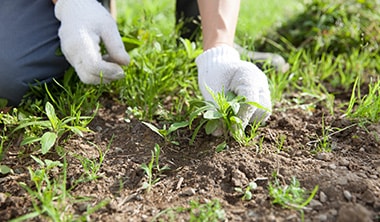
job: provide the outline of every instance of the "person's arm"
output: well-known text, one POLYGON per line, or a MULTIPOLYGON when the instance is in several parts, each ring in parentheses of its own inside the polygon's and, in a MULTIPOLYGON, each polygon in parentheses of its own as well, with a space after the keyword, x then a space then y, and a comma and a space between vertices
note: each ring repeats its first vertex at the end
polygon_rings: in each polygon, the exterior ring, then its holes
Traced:
POLYGON ((240 6, 240 0, 198 0, 199 8, 202 20, 203 40, 203 46, 204 50, 223 45, 233 46, 234 38, 238 17, 240 6))
MULTIPOLYGON (((252 63, 240 60, 239 52, 235 50, 233 46, 234 38, 240 5, 240 0, 198 0, 199 7, 200 11, 203 37, 203 46, 204 52, 196 58, 196 62, 198 70, 198 81, 201 92, 205 100, 215 102, 209 92, 209 88, 215 93, 219 93, 224 90, 232 92, 237 95, 245 97, 247 101, 259 104, 261 106, 256 106, 245 104, 241 105, 237 115, 241 120, 243 130, 250 121, 267 121, 271 112, 271 98, 267 78, 263 72, 252 63)), ((221 131, 219 127, 212 135, 221 135, 221 131)))

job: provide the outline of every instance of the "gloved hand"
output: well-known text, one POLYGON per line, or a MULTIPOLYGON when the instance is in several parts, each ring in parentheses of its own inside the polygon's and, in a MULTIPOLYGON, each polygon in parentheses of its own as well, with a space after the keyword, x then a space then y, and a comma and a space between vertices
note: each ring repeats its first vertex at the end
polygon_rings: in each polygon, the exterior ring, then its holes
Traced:
POLYGON ((95 0, 58 0, 55 6, 55 14, 57 18, 61 23, 58 34, 61 42, 61 48, 63 53, 68 61, 75 69, 82 82, 90 84, 100 84, 102 75, 104 83, 119 79, 124 77, 124 70, 118 65, 129 65, 130 58, 124 47, 115 21, 103 6, 95 0), (99 44, 101 39, 106 47, 108 55, 102 57, 99 44))
MULTIPOLYGON (((244 96, 247 101, 257 103, 271 111, 271 100, 267 77, 263 72, 252 63, 240 60, 240 55, 235 49, 229 46, 221 46, 212 48, 204 52, 196 58, 196 62, 198 69, 198 81, 201 92, 206 101, 210 101, 214 102, 212 97, 206 88, 208 87, 215 93, 220 92, 223 90, 232 92, 237 95, 244 96)), ((238 114, 243 123, 243 128, 245 128, 250 121, 265 121, 270 117, 270 112, 251 105, 245 104, 240 107, 238 114)), ((221 134, 220 133, 212 133, 215 135, 221 134)))

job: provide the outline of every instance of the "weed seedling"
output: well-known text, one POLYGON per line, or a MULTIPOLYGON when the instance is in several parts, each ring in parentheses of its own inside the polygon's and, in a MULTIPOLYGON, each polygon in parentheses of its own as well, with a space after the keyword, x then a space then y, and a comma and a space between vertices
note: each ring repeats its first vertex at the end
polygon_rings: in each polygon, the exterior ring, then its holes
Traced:
POLYGON ((183 213, 189 213, 189 219, 188 221, 192 222, 205 221, 210 222, 225 221, 225 212, 220 203, 217 199, 209 201, 204 202, 206 203, 201 203, 197 200, 191 200, 189 203, 189 207, 182 207, 168 208, 162 211, 155 216, 151 221, 172 221, 176 221, 176 214, 183 213), (162 220, 162 217, 166 219, 162 220))
POLYGON ((169 167, 165 165, 165 166, 161 168, 159 164, 159 158, 161 150, 159 145, 157 143, 154 148, 154 151, 151 151, 151 159, 149 163, 148 164, 142 163, 141 167, 145 173, 145 174, 147 181, 144 182, 142 188, 149 192, 154 185, 159 182, 160 178, 159 176, 166 170, 169 170, 169 167), (154 171, 158 172, 157 173, 156 175, 154 171))
POLYGON ((166 142, 169 142, 176 145, 180 145, 179 144, 178 142, 173 140, 171 136, 172 133, 177 130, 181 128, 187 127, 190 124, 186 121, 182 121, 184 122, 177 122, 170 125, 168 129, 167 129, 165 124, 162 129, 157 128, 157 127, 150 123, 144 122, 142 123, 151 129, 154 132, 160 136, 165 139, 166 142))
POLYGON ((255 190, 257 188, 257 184, 253 181, 249 183, 245 188, 238 187, 234 188, 236 189, 234 190, 241 194, 242 194, 242 198, 240 199, 247 201, 252 199, 252 194, 251 190, 255 190))
POLYGON ((348 108, 346 112, 347 115, 353 118, 358 118, 361 120, 368 121, 376 123, 380 120, 380 81, 373 81, 369 86, 369 91, 367 95, 361 97, 360 88, 360 76, 358 76, 354 84, 352 91, 351 98, 349 102, 348 108), (354 111, 355 104, 357 104, 356 108, 354 111))
MULTIPOLYGON (((25 137, 21 143, 21 145, 26 145, 31 144, 36 142, 40 142, 41 146, 41 153, 46 154, 52 147, 56 145, 63 135, 68 132, 72 132, 81 136, 83 136, 83 132, 89 131, 88 129, 82 126, 72 126, 68 124, 77 117, 66 117, 62 119, 59 119, 56 114, 53 106, 51 103, 47 102, 45 106, 45 110, 48 120, 44 120, 41 118, 37 118, 33 121, 30 121, 30 119, 25 119, 12 131, 14 132, 21 129, 25 129, 29 127, 37 128, 41 132, 43 132, 42 136, 35 132, 30 135, 25 137)), ((79 117, 82 119, 86 119, 91 117, 79 117)))
POLYGON ((202 204, 197 201, 194 200, 190 201, 190 208, 188 209, 190 212, 190 222, 203 221, 208 221, 213 222, 220 221, 225 219, 225 212, 222 208, 218 200, 209 201, 203 204, 202 204))
POLYGON ((308 196, 308 192, 304 189, 300 187, 299 181, 293 176, 291 180, 290 185, 286 185, 282 186, 275 173, 273 183, 269 183, 269 194, 272 199, 272 204, 277 204, 284 208, 294 209, 299 211, 301 214, 301 218, 304 222, 304 214, 303 209, 307 206, 317 193, 318 189, 318 185, 317 184, 308 196))
POLYGON ((29 172, 31 180, 34 183, 35 191, 26 184, 22 182, 20 184, 29 194, 32 198, 34 212, 28 214, 23 216, 23 218, 28 219, 41 215, 46 214, 55 221, 59 221, 62 219, 62 215, 64 211, 66 199, 68 195, 66 188, 66 177, 60 178, 64 181, 58 181, 54 179, 51 179, 49 174, 53 171, 57 171, 57 169, 62 167, 66 169, 67 165, 62 163, 58 161, 52 161, 47 159, 44 161, 34 156, 30 156, 39 164, 39 169, 35 170, 29 167, 29 172))
POLYGON ((42 216, 47 217, 49 221, 85 221, 88 216, 108 204, 109 201, 105 199, 94 205, 88 206, 87 211, 79 215, 75 215, 73 211, 69 210, 72 206, 73 203, 77 203, 83 201, 72 196, 66 186, 67 184, 67 163, 64 157, 64 163, 57 161, 53 161, 48 159, 42 160, 34 156, 30 156, 39 164, 39 169, 35 170, 29 167, 30 178, 34 185, 33 188, 22 182, 20 184, 28 193, 32 197, 33 210, 32 212, 12 220, 13 222, 20 221, 29 220, 36 217, 42 216), (57 175, 52 178, 52 174, 57 175))
MULTIPOLYGON (((204 101, 204 105, 198 108, 190 114, 190 120, 189 122, 190 128, 195 118, 202 113, 203 119, 195 129, 192 140, 193 141, 199 130, 205 123, 205 128, 206 134, 214 134, 217 132, 224 136, 225 140, 227 140, 229 135, 231 135, 238 142, 243 145, 248 144, 254 136, 248 137, 245 134, 242 120, 237 116, 239 110, 242 105, 251 105, 264 110, 269 111, 268 109, 254 102, 247 102, 244 96, 236 96, 234 93, 230 92, 225 93, 224 91, 215 94, 212 90, 208 88, 209 92, 212 96, 215 102, 215 103, 208 101, 204 101)), ((252 128, 251 135, 255 135, 256 130, 260 124, 260 121, 256 122, 252 128)))
POLYGON ((97 148, 99 155, 99 157, 95 160, 87 158, 83 156, 78 155, 74 153, 73 155, 81 162, 84 172, 84 173, 81 177, 76 183, 85 182, 95 180, 102 176, 98 174, 105 157, 105 156, 110 148, 113 138, 112 136, 111 141, 107 147, 106 151, 104 153, 96 144, 90 143, 93 146, 97 148))

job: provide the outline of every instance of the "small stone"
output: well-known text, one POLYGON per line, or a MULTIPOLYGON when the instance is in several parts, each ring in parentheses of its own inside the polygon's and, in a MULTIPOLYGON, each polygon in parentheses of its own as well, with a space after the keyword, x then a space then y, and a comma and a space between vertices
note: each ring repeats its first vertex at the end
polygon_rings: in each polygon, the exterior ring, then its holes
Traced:
POLYGON ((351 162, 346 159, 341 159, 339 163, 341 166, 349 166, 350 163, 351 162))
POLYGON ((258 214, 254 211, 252 210, 248 210, 247 216, 250 218, 258 218, 258 214))
POLYGON ((338 215, 338 211, 335 209, 330 209, 329 212, 332 216, 334 216, 338 215))
POLYGON ((320 198, 319 198, 322 203, 325 203, 327 200, 328 199, 326 194, 324 192, 320 192, 320 196, 319 194, 320 198))
POLYGON ((352 199, 352 195, 349 191, 345 190, 344 189, 343 194, 346 199, 346 200, 351 201, 352 199))
POLYGON ((96 126, 95 129, 97 132, 100 132, 104 129, 100 126, 96 126))
POLYGON ((328 220, 328 216, 325 214, 321 214, 318 216, 320 222, 321 221, 327 221, 328 220))
POLYGON ((195 189, 191 188, 188 188, 184 190, 181 194, 183 196, 192 196, 196 194, 196 193, 195 189))
POLYGON ((314 209, 318 209, 324 205, 319 201, 314 199, 312 199, 309 204, 308 206, 314 209))
POLYGON ((364 149, 363 147, 358 150, 361 152, 365 152, 365 147, 364 149))
POLYGON ((122 153, 123 151, 123 149, 119 147, 115 147, 114 149, 116 153, 122 153))
POLYGON ((332 163, 333 164, 329 164, 328 167, 329 169, 334 170, 338 167, 336 165, 332 163))
POLYGON ((0 203, 5 203, 6 199, 7 199, 7 195, 4 193, 0 193, 0 203))

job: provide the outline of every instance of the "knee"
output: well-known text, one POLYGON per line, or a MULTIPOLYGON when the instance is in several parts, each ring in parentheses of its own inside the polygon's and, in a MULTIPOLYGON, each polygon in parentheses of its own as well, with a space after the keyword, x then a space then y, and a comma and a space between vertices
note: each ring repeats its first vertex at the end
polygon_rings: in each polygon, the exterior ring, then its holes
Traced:
MULTIPOLYGON (((53 78, 58 78, 62 76, 64 72, 68 67, 64 62, 61 66, 49 67, 40 67, 26 66, 8 65, 0 64, 0 98, 8 100, 7 106, 15 106, 19 105, 24 96, 29 90, 31 86, 38 84, 52 81, 53 78)), ((14 60, 13 63, 8 64, 18 64, 14 60)))

